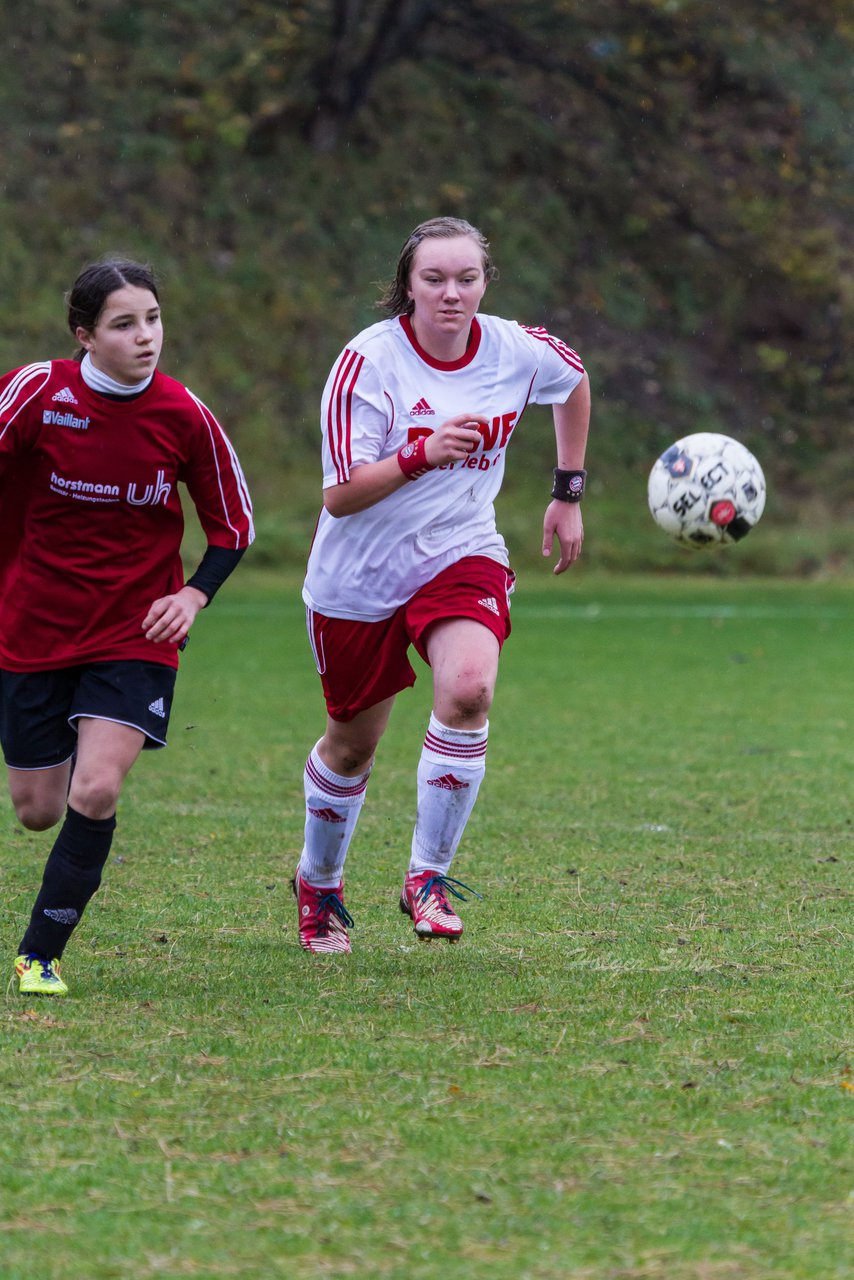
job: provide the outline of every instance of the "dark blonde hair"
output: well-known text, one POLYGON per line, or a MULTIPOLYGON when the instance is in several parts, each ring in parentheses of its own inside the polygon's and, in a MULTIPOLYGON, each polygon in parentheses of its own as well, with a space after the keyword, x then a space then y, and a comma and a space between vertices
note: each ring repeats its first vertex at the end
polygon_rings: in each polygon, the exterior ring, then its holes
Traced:
MULTIPOLYGON (((94 331, 109 296, 114 292, 128 285, 133 285, 151 292, 159 304, 159 296, 154 272, 150 266, 119 257, 109 257, 83 268, 66 296, 68 326, 75 337, 80 326, 90 333, 94 331)), ((86 350, 81 347, 75 354, 75 359, 82 360, 86 350)))
POLYGON ((411 315, 414 309, 414 302, 408 295, 410 275, 415 254, 419 246, 424 240, 432 238, 454 238, 469 235, 476 243, 482 253, 484 276, 487 283, 496 278, 498 273, 492 258, 489 243, 481 231, 464 219, 449 217, 437 217, 419 224, 410 234, 400 251, 395 278, 385 289, 377 305, 387 311, 391 317, 404 314, 411 315))

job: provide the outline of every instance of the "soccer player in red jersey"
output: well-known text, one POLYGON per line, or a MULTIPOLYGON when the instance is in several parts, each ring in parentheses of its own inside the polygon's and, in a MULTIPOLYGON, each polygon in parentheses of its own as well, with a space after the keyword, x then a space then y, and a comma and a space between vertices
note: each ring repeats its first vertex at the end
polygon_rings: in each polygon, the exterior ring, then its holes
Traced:
POLYGON ((178 659, 194 620, 237 564, 254 537, 250 498, 235 451, 213 414, 190 390, 157 370, 163 336, 158 288, 149 267, 121 259, 107 259, 84 268, 68 295, 68 325, 80 346, 75 358, 29 364, 0 378, 0 519, 4 533, 0 555, 0 733, 14 809, 25 828, 41 832, 62 820, 15 964, 22 994, 64 995, 68 989, 59 972, 63 950, 99 883, 112 841, 122 783, 143 748, 164 747, 178 659), (185 482, 209 544, 196 572, 185 583, 179 551, 184 528, 177 482, 185 482))
POLYGON ((488 243, 478 229, 459 219, 437 218, 417 226, 402 248, 395 279, 382 301, 390 317, 360 332, 342 352, 329 375, 322 401, 323 504, 303 585, 309 632, 327 704, 326 730, 308 757, 304 773, 305 839, 294 882, 302 947, 313 952, 349 951, 350 916, 343 902, 343 869, 380 738, 386 728, 396 694, 416 680, 406 652, 411 644, 432 669, 433 707, 417 772, 417 816, 399 904, 420 937, 459 939, 463 925, 447 898, 467 887, 447 874, 485 773, 488 721, 502 645, 510 631, 509 598, 514 578, 495 522, 494 499, 500 489, 508 445, 529 402, 553 405, 558 467, 543 526, 543 556, 550 556, 556 539, 561 553, 554 573, 563 573, 580 555, 584 535, 580 510, 590 407, 589 382, 577 353, 546 331, 477 312, 494 270, 488 243))

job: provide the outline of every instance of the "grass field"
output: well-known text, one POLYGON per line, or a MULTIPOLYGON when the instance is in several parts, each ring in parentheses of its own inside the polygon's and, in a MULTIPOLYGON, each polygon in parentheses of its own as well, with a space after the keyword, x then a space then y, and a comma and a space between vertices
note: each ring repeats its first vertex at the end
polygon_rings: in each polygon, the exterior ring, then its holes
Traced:
MULTIPOLYGON (((492 716, 487 780, 454 871, 485 896, 464 908, 467 932, 460 946, 417 944, 396 903, 414 812, 414 774, 429 705, 429 680, 401 698, 379 756, 348 870, 348 904, 356 919, 353 956, 310 958, 298 949, 289 883, 302 835, 301 765, 322 724, 296 586, 245 572, 197 624, 179 683, 169 750, 143 758, 129 782, 107 878, 66 955, 68 1001, 23 1001, 10 986, 2 1007, 0 1276, 5 1280, 146 1280, 150 1277, 409 1277, 413 1280, 841 1280, 852 1276, 854 1201, 852 1031, 852 596, 849 584, 674 579, 550 579, 545 571, 524 574, 492 716)), ((49 843, 18 829, 6 800, 0 813, 3 932, 9 968, 49 843)))

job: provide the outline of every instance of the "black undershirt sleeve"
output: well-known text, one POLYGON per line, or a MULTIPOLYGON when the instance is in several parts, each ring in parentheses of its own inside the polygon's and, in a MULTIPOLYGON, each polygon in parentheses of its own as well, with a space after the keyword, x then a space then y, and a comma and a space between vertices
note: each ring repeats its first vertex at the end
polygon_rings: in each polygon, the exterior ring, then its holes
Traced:
POLYGON ((234 549, 212 546, 208 546, 200 563, 194 574, 187 581, 185 585, 194 587, 204 593, 208 598, 208 605, 216 593, 236 567, 245 553, 246 548, 234 549))

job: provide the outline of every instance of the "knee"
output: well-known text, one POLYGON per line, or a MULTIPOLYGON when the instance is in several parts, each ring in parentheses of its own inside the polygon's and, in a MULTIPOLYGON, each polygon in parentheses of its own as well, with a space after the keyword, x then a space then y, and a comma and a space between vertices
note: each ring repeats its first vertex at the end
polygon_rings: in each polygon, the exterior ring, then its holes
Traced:
POLYGON ((474 725, 478 728, 488 714, 492 703, 493 691, 491 684, 482 677, 481 672, 462 672, 446 701, 447 709, 445 713, 449 719, 449 727, 464 728, 474 725))
POLYGON ((319 744, 321 757, 330 769, 341 776, 354 776, 367 772, 373 764, 377 743, 373 738, 339 741, 324 740, 319 744))
POLYGON ((100 769, 96 771, 83 771, 78 768, 74 775, 69 796, 69 804, 78 812, 90 818, 101 819, 110 817, 115 813, 121 788, 122 778, 118 773, 108 769, 100 769))
POLYGON ((339 749, 335 754, 335 763, 331 766, 335 772, 343 776, 362 774, 368 771, 373 764, 376 747, 376 743, 368 744, 353 743, 339 749))
POLYGON ((65 801, 48 802, 32 797, 25 797, 15 801, 14 806, 17 819, 25 829, 36 832, 44 831, 56 825, 65 812, 65 801))

